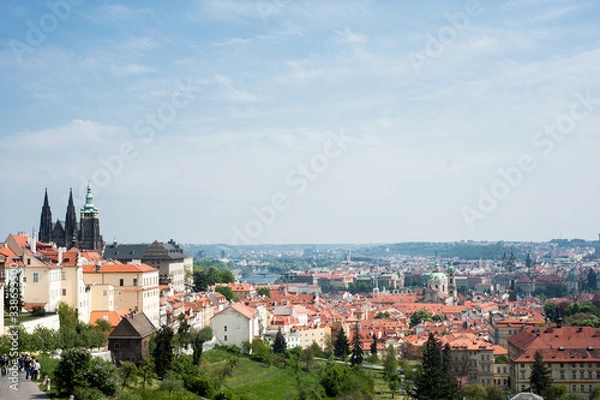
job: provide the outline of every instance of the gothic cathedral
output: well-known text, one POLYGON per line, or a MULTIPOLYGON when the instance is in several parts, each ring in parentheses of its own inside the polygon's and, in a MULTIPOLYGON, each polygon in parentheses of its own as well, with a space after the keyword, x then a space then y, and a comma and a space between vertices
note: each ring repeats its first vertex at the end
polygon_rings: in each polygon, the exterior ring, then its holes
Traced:
POLYGON ((52 221, 52 214, 48 199, 48 195, 46 190, 41 214, 40 225, 38 240, 46 243, 53 242, 59 247, 64 247, 68 248, 76 247, 81 250, 87 250, 96 251, 102 253, 104 243, 101 236, 99 223, 98 210, 93 203, 93 198, 91 190, 91 184, 88 184, 85 204, 80 211, 80 221, 78 227, 75 208, 73 200, 72 189, 70 192, 65 221, 57 220, 55 224, 52 221))

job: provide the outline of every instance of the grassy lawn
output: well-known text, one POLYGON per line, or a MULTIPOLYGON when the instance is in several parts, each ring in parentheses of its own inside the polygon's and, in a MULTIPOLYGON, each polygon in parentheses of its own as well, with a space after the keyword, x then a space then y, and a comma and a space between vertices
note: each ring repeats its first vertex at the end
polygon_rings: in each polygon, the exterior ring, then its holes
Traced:
POLYGON ((268 366, 241 357, 237 366, 235 367, 233 376, 225 380, 224 386, 233 391, 236 395, 249 394, 253 394, 255 399, 276 399, 295 398, 297 394, 297 385, 296 380, 289 369, 280 369, 273 366, 268 366))
MULTIPOLYGON (((54 315, 54 313, 47 313, 43 316, 34 316, 30 313, 21 313, 18 317, 18 323, 21 323, 45 317, 52 315, 54 315)), ((12 317, 8 316, 9 315, 4 315, 4 323, 6 327, 12 326, 13 324, 12 317)))

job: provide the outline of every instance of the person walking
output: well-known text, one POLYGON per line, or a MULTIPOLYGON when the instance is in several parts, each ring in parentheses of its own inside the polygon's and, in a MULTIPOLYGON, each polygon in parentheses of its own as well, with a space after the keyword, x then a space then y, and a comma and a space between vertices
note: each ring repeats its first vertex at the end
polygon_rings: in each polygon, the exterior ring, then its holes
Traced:
POLYGON ((27 380, 30 378, 31 374, 31 367, 32 361, 30 357, 29 356, 25 356, 24 365, 24 367, 26 375, 25 379, 27 380))

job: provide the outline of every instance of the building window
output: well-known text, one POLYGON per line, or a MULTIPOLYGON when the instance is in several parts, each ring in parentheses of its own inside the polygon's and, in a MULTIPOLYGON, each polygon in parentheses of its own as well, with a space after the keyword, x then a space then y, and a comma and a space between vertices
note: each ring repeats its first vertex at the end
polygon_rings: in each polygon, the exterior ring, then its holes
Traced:
POLYGON ((107 296, 107 292, 105 289, 103 292, 103 296, 107 296))
POLYGON ((226 343, 227 339, 227 335, 224 335, 224 340, 226 343))
POLYGON ((580 371, 580 378, 583 379, 584 379, 584 371, 580 371))
POLYGON ((575 380, 576 378, 576 373, 574 370, 571 375, 572 375, 572 379, 575 380))
POLYGON ((31 263, 31 259, 28 258, 27 261, 27 265, 30 265, 31 263))
POLYGON ((66 274, 63 270, 61 273, 61 280, 64 280, 62 281, 66 280, 66 274))
POLYGON ((62 289, 62 296, 66 296, 66 289, 62 289))
POLYGON ((114 345, 114 349, 116 350, 120 349, 120 344, 119 342, 115 342, 114 345))
POLYGON ((576 385, 572 385, 572 392, 576 392, 577 390, 576 389, 576 385))
POLYGON ((227 326, 224 326, 224 332, 227 332, 227 326))
POLYGON ((585 392, 585 387, 586 386, 582 385, 580 387, 581 392, 585 392))
POLYGON ((39 281, 39 273, 35 272, 34 274, 33 272, 33 283, 38 283, 39 281))
POLYGON ((137 286, 137 282, 138 282, 137 278, 134 278, 133 281, 133 286, 137 286))
POLYGON ((588 379, 592 379, 592 371, 588 371, 588 379))
POLYGON ((564 371, 560 371, 560 379, 565 379, 565 375, 564 371))
POLYGON ((124 286, 124 279, 120 279, 120 280, 119 283, 120 281, 120 286, 124 286))

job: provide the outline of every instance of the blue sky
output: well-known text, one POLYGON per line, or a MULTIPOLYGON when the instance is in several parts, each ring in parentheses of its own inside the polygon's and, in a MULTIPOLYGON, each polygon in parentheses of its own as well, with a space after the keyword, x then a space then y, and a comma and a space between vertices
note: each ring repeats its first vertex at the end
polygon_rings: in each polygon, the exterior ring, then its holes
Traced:
POLYGON ((73 187, 78 207, 83 201, 84 187, 91 178, 105 241, 132 242, 173 239, 185 243, 304 243, 481 240, 548 240, 558 236, 594 239, 600 231, 599 141, 600 83, 600 4, 593 1, 542 0, 402 2, 380 1, 291 1, 287 0, 152 2, 103 2, 55 0, 48 2, 1 1, 0 6, 0 161, 4 175, 0 209, 0 236, 38 228, 44 188, 48 188, 54 219, 64 217, 69 186, 73 187))

